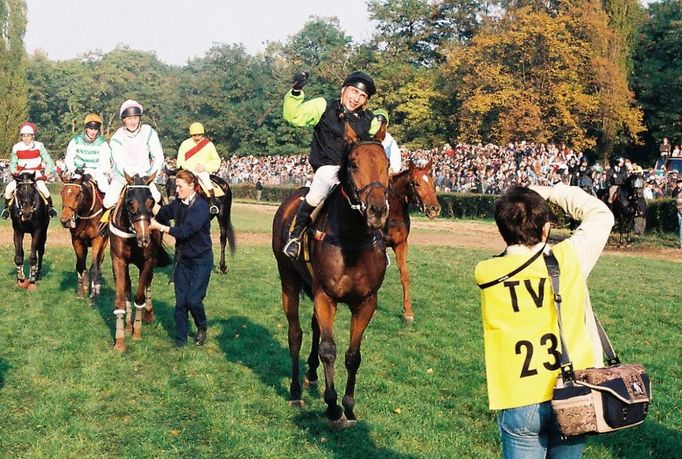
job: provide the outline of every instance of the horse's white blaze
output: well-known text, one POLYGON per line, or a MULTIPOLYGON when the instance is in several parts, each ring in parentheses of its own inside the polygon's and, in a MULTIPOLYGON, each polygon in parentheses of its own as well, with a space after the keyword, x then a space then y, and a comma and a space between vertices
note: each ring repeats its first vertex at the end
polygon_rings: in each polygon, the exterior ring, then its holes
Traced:
POLYGON ((428 185, 429 182, 429 177, 427 175, 423 175, 422 178, 428 185))

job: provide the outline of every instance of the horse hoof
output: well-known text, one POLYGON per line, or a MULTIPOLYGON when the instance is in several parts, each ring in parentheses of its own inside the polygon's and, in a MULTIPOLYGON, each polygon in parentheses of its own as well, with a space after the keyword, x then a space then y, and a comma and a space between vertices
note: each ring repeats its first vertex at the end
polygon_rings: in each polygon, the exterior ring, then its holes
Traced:
POLYGON ((155 318, 153 312, 151 312, 145 311, 143 314, 142 322, 146 324, 147 324, 151 323, 155 321, 155 318))
POLYGON ((314 380, 312 381, 305 377, 303 383, 303 387, 307 389, 311 387, 315 386, 318 384, 318 380, 314 380))
POLYGON ((225 267, 220 267, 219 273, 220 272, 222 274, 227 274, 229 270, 227 266, 223 266, 225 267))
POLYGON ((290 407, 297 408, 301 408, 305 406, 304 400, 298 399, 300 400, 291 400, 288 402, 290 407))
POLYGON ((28 291, 32 292, 37 290, 37 285, 34 283, 29 283, 28 287, 27 288, 28 291))
POLYGON ((337 431, 343 430, 349 427, 355 423, 355 421, 348 421, 344 413, 338 420, 332 421, 333 420, 328 420, 329 425, 332 431, 337 431))
POLYGON ((134 341, 138 341, 142 339, 141 333, 133 333, 132 338, 134 341))
POLYGON ((414 316, 403 316, 403 320, 404 324, 409 325, 410 325, 414 324, 415 320, 414 316))
POLYGON ((126 336, 131 336, 133 332, 132 326, 126 326, 124 330, 125 337, 126 336))
POLYGON ((122 353, 126 351, 126 347, 124 343, 121 341, 120 343, 117 339, 117 341, 114 347, 114 350, 120 353, 122 353))
POLYGON ((27 288, 29 284, 27 280, 18 280, 17 283, 17 287, 24 289, 26 289, 27 288))

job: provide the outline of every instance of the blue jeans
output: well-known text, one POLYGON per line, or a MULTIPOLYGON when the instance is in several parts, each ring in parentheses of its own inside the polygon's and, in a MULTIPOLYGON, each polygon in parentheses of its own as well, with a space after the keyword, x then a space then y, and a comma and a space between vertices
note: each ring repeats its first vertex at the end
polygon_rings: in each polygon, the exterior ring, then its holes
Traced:
POLYGON ((188 312, 190 313, 198 329, 206 329, 206 316, 203 301, 205 297, 213 264, 213 258, 212 251, 208 251, 205 255, 191 259, 181 259, 175 270, 174 281, 176 300, 175 310, 176 334, 176 343, 183 343, 187 341, 188 329, 188 312))
POLYGON ((567 440, 562 440, 555 421, 550 402, 542 403, 502 410, 499 415, 499 421, 503 450, 503 458, 508 459, 577 459, 581 457, 585 444, 585 436, 573 437, 567 440))

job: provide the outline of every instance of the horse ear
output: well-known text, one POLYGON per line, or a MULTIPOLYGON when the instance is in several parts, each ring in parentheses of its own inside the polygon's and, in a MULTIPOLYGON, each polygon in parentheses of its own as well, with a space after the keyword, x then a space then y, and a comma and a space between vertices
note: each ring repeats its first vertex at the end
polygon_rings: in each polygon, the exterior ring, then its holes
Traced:
POLYGON ((408 170, 412 171, 416 166, 416 165, 411 157, 408 162, 408 170))
POLYGON ((424 167, 425 170, 430 173, 432 168, 433 163, 433 159, 432 157, 424 167))
POLYGON ((379 130, 375 133, 374 138, 378 141, 382 143, 386 135, 387 129, 387 123, 381 123, 379 130))
POLYGON ((347 144, 350 145, 354 144, 358 142, 359 138, 357 134, 353 129, 348 122, 344 122, 344 139, 347 144))
POLYGON ((155 172, 149 177, 148 177, 145 183, 147 185, 149 185, 151 182, 152 184, 155 178, 156 178, 157 172, 155 172))
POLYGON ((63 183, 67 183, 69 181, 69 177, 67 176, 66 171, 64 171, 60 170, 58 174, 58 175, 60 179, 63 183))
POLYGON ((132 184, 133 182, 133 177, 131 177, 124 169, 124 176, 128 184, 132 184))

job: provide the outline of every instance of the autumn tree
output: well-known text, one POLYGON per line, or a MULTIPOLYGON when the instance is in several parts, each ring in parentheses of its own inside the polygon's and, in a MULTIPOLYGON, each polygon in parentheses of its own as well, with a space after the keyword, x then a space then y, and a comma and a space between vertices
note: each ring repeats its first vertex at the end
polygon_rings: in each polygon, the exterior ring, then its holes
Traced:
POLYGON ((12 146, 18 139, 18 125, 27 115, 27 87, 25 75, 26 69, 26 59, 23 40, 26 28, 26 5, 24 0, 0 0, 0 152, 8 156, 12 146))

